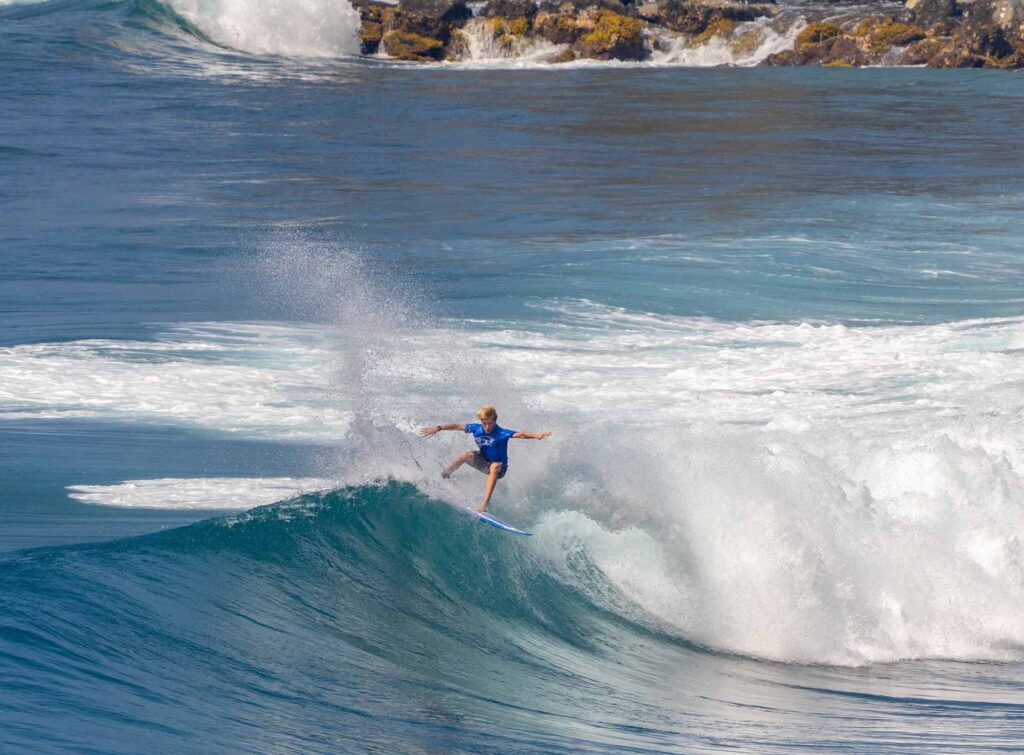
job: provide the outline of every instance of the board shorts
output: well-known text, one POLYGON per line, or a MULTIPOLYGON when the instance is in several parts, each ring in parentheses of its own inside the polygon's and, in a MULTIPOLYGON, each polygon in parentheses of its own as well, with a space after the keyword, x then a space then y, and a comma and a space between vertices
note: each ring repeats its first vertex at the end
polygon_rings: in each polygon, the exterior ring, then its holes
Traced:
MULTIPOLYGON (((492 462, 484 458, 480 451, 475 451, 473 457, 468 463, 473 467, 481 472, 489 474, 492 462)), ((496 479, 502 479, 505 475, 508 468, 508 464, 502 464, 496 479)))

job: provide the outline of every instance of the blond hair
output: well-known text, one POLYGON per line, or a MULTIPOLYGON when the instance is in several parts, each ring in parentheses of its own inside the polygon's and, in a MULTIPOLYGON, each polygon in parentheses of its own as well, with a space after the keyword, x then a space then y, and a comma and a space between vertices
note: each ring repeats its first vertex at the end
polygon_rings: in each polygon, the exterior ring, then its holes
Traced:
POLYGON ((493 417, 496 421, 497 417, 497 412, 495 406, 487 404, 483 406, 478 410, 477 415, 478 419, 483 420, 489 417, 493 417))

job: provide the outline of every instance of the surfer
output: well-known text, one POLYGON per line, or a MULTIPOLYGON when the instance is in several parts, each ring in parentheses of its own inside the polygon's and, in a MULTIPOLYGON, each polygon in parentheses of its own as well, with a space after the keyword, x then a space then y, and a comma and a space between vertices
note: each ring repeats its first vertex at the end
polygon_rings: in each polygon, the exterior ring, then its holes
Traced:
POLYGON ((485 405, 476 413, 480 423, 448 423, 420 429, 420 436, 428 437, 444 430, 458 430, 472 434, 479 450, 463 452, 453 460, 449 466, 442 471, 442 477, 447 480, 462 464, 467 463, 474 468, 488 475, 485 494, 478 511, 486 512, 497 481, 505 476, 508 466, 507 445, 509 440, 515 438, 540 440, 550 436, 550 432, 533 433, 502 428, 497 423, 497 411, 493 405, 485 405))

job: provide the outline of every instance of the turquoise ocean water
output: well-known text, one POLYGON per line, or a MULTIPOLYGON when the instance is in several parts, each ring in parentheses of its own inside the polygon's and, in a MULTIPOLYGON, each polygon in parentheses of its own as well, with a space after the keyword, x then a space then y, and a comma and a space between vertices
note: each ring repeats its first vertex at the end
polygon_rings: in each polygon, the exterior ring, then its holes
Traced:
POLYGON ((613 64, 555 68, 516 60, 419 67, 354 57, 352 13, 334 2, 54 2, 0 5, 0 707, 0 750, 19 752, 1004 752, 1020 750, 1024 713, 1024 78, 1002 72, 721 68, 613 64), (545 442, 515 441, 491 510, 535 535, 518 539, 472 521, 459 508, 478 501, 483 479, 469 468, 442 482, 439 468, 468 444, 458 433, 419 439, 419 425, 468 421, 481 403, 496 403, 504 426, 553 433, 545 442))

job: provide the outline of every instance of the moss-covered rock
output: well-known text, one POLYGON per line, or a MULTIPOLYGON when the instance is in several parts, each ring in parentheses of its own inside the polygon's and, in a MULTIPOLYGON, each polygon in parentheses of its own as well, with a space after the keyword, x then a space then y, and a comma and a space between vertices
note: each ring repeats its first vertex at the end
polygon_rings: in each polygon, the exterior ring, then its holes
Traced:
POLYGON ((643 36, 644 23, 637 19, 624 16, 602 8, 598 9, 594 17, 593 30, 580 37, 576 46, 576 51, 580 57, 602 60, 641 60, 645 55, 643 36))
POLYGON ((904 46, 924 39, 927 35, 924 29, 910 24, 892 21, 886 21, 874 27, 868 36, 868 40, 871 47, 876 53, 881 53, 895 46, 904 46))
POLYGON ((569 12, 539 10, 532 20, 532 29, 535 34, 555 44, 572 44, 578 37, 582 36, 583 31, 578 29, 577 23, 573 14, 569 12))
POLYGON ((860 38, 870 36, 873 31, 880 25, 890 19, 879 17, 868 17, 859 21, 849 33, 852 36, 860 38))
POLYGON ((762 65, 780 67, 796 66, 801 65, 801 55, 795 50, 791 49, 781 51, 768 56, 762 63, 762 65))
POLYGON ((809 24, 796 36, 794 48, 798 50, 812 45, 816 45, 826 40, 839 36, 842 32, 839 26, 830 22, 817 22, 809 24))
POLYGON ((529 21, 526 17, 520 16, 520 17, 502 20, 501 28, 501 32, 507 35, 518 36, 524 36, 529 30, 530 26, 529 21))
POLYGON ((765 64, 775 66, 813 65, 850 66, 858 67, 874 63, 878 60, 866 49, 862 39, 850 35, 832 34, 830 30, 825 30, 825 38, 817 42, 805 41, 794 49, 773 55, 766 59, 765 64))
POLYGON ((910 45, 903 53, 900 60, 900 65, 926 65, 942 53, 948 45, 948 41, 932 37, 928 37, 910 45))
POLYGON ((732 20, 724 18, 719 18, 708 25, 702 32, 695 36, 693 43, 699 45, 705 43, 715 36, 724 37, 728 36, 735 30, 736 22, 732 20))
POLYGON ((391 30, 384 34, 382 41, 383 49, 391 56, 400 60, 422 62, 443 60, 445 45, 441 40, 401 30, 391 30))
POLYGON ((361 53, 371 55, 378 51, 384 32, 390 23, 392 17, 396 10, 395 6, 372 0, 357 0, 353 4, 360 15, 361 21, 360 35, 361 41, 361 53))
POLYGON ((379 23, 363 19, 361 23, 360 33, 362 54, 370 55, 374 54, 378 51, 383 35, 383 26, 379 23))

